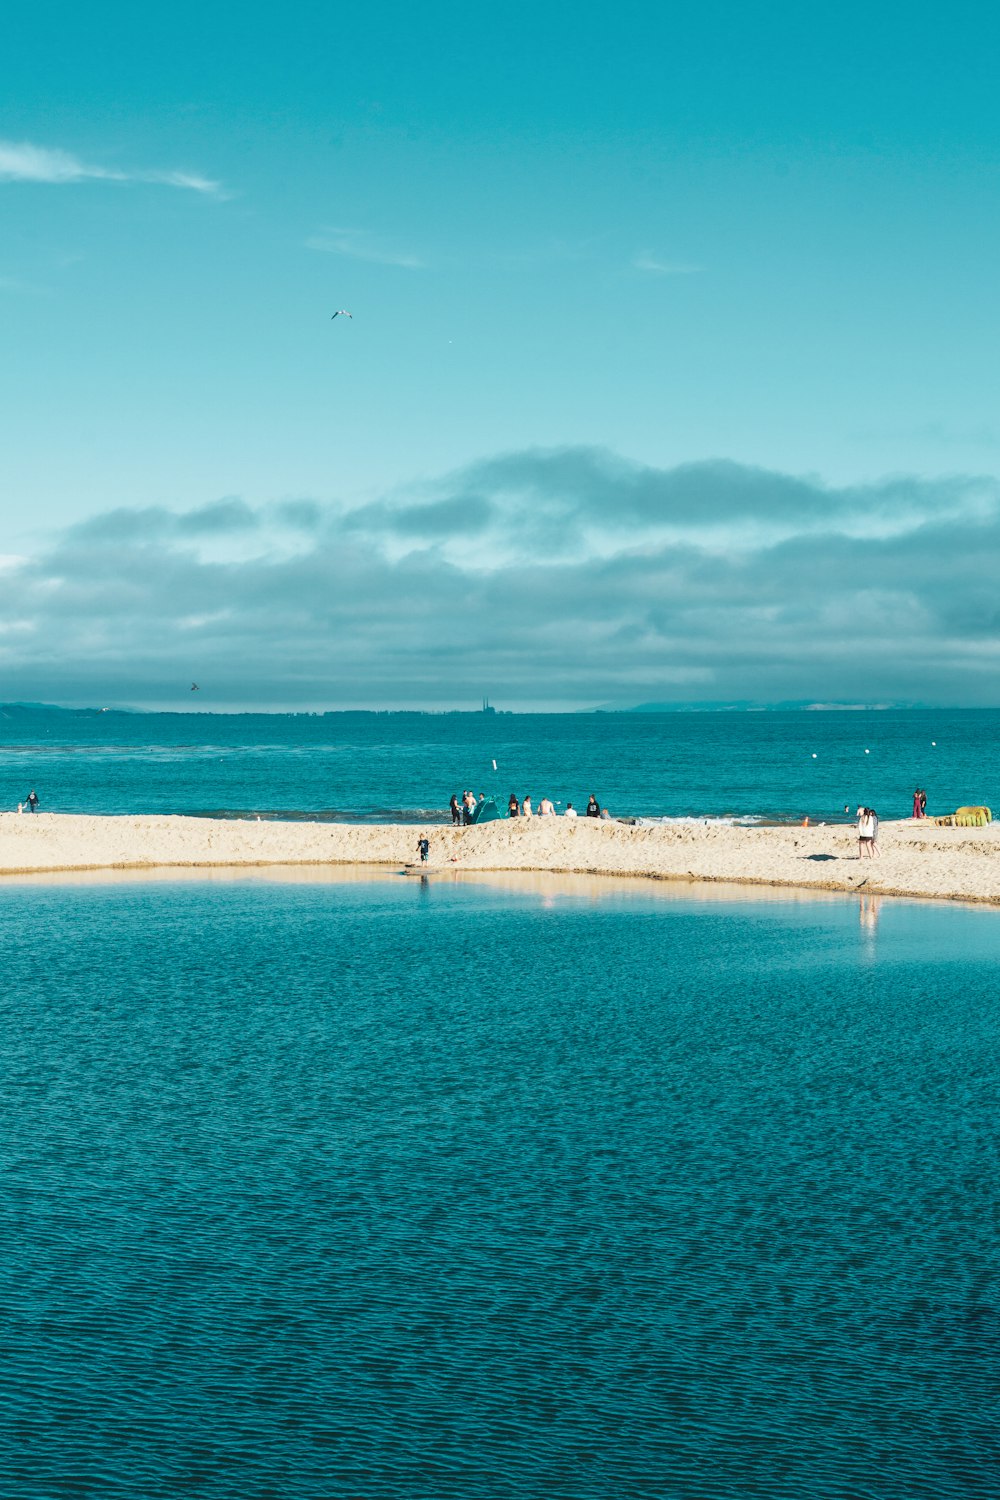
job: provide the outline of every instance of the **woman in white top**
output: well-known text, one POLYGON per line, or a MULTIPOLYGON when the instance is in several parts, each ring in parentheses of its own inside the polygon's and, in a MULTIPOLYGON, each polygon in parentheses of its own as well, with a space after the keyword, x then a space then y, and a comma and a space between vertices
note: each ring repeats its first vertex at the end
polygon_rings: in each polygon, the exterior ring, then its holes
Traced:
POLYGON ((873 809, 866 807, 858 808, 858 825, 859 859, 866 855, 871 858, 881 854, 877 841, 879 819, 873 809))
POLYGON ((524 818, 532 818, 533 814, 531 799, 530 794, 526 794, 522 800, 521 807, 521 816, 524 818))

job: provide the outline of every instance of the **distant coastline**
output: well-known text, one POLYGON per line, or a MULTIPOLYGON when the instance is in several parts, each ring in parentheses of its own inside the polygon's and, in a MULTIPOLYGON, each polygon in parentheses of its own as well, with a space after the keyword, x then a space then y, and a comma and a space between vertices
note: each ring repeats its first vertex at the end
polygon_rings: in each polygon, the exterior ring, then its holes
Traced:
POLYGON ((357 707, 343 708, 226 708, 221 706, 189 708, 71 705, 16 700, 0 703, 0 719, 27 715, 94 718, 107 715, 138 715, 205 718, 268 717, 351 718, 406 717, 465 717, 473 719, 548 716, 562 717, 608 715, 756 714, 934 712, 990 713, 996 710, 989 705, 955 705, 907 702, 823 702, 800 700, 763 703, 751 700, 662 703, 647 703, 631 706, 603 705, 563 709, 537 707, 514 709, 494 708, 491 704, 478 708, 357 707))

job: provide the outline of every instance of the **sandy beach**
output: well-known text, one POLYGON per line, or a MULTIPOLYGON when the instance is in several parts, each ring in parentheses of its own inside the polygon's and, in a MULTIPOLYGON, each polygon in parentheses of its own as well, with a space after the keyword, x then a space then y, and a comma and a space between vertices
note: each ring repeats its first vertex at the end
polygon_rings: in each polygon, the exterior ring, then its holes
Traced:
POLYGON ((166 816, 97 817, 54 814, 18 815, 0 814, 0 875, 57 873, 73 871, 359 865, 402 866, 417 861, 416 840, 425 834, 431 842, 427 870, 537 871, 847 891, 1000 904, 1000 824, 978 829, 938 827, 928 822, 882 822, 880 833, 881 858, 859 861, 853 826, 747 827, 696 821, 646 827, 557 818, 503 821, 467 828, 213 820, 166 816))

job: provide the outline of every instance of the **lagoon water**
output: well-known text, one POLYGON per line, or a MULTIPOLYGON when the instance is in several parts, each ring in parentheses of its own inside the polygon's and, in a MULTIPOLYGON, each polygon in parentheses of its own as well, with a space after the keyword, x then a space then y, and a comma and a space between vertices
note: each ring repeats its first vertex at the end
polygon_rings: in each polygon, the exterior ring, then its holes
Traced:
POLYGON ((723 901, 694 890, 682 898, 631 884, 429 880, 341 879, 5 883, 0 1051, 4 1351, 0 1371, 0 1492, 9 1500, 139 1500, 363 1497, 367 1500, 771 1500, 996 1496, 1000 1483, 996 1374, 1000 1337, 996 1204, 1000 1031, 994 996, 1000 929, 993 911, 854 898, 723 901))
POLYGON ((930 812, 951 811, 963 803, 1000 803, 997 769, 1000 711, 954 710, 525 715, 377 713, 295 714, 153 714, 49 710, 8 705, 0 707, 0 808, 13 809, 35 786, 44 810, 97 814, 156 813, 377 821, 446 820, 449 794, 467 787, 506 799, 510 790, 583 806, 592 790, 614 815, 837 819, 861 803, 875 807, 883 818, 909 816, 915 785, 928 790, 930 812))

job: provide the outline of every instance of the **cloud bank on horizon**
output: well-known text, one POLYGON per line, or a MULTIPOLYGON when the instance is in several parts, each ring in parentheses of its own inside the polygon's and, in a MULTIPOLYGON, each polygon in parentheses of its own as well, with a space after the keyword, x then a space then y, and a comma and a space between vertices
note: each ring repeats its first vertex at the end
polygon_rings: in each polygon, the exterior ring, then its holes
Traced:
POLYGON ((3 559, 0 646, 5 698, 177 707, 192 677, 203 685, 201 708, 475 707, 484 692, 499 706, 544 709, 677 701, 909 701, 976 705, 996 702, 1000 620, 995 584, 1000 558, 1000 483, 991 478, 895 479, 845 488, 723 461, 660 469, 634 464, 606 450, 574 447, 506 453, 359 507, 295 500, 254 507, 235 497, 185 512, 158 508, 109 510, 65 530, 33 556, 3 559))

